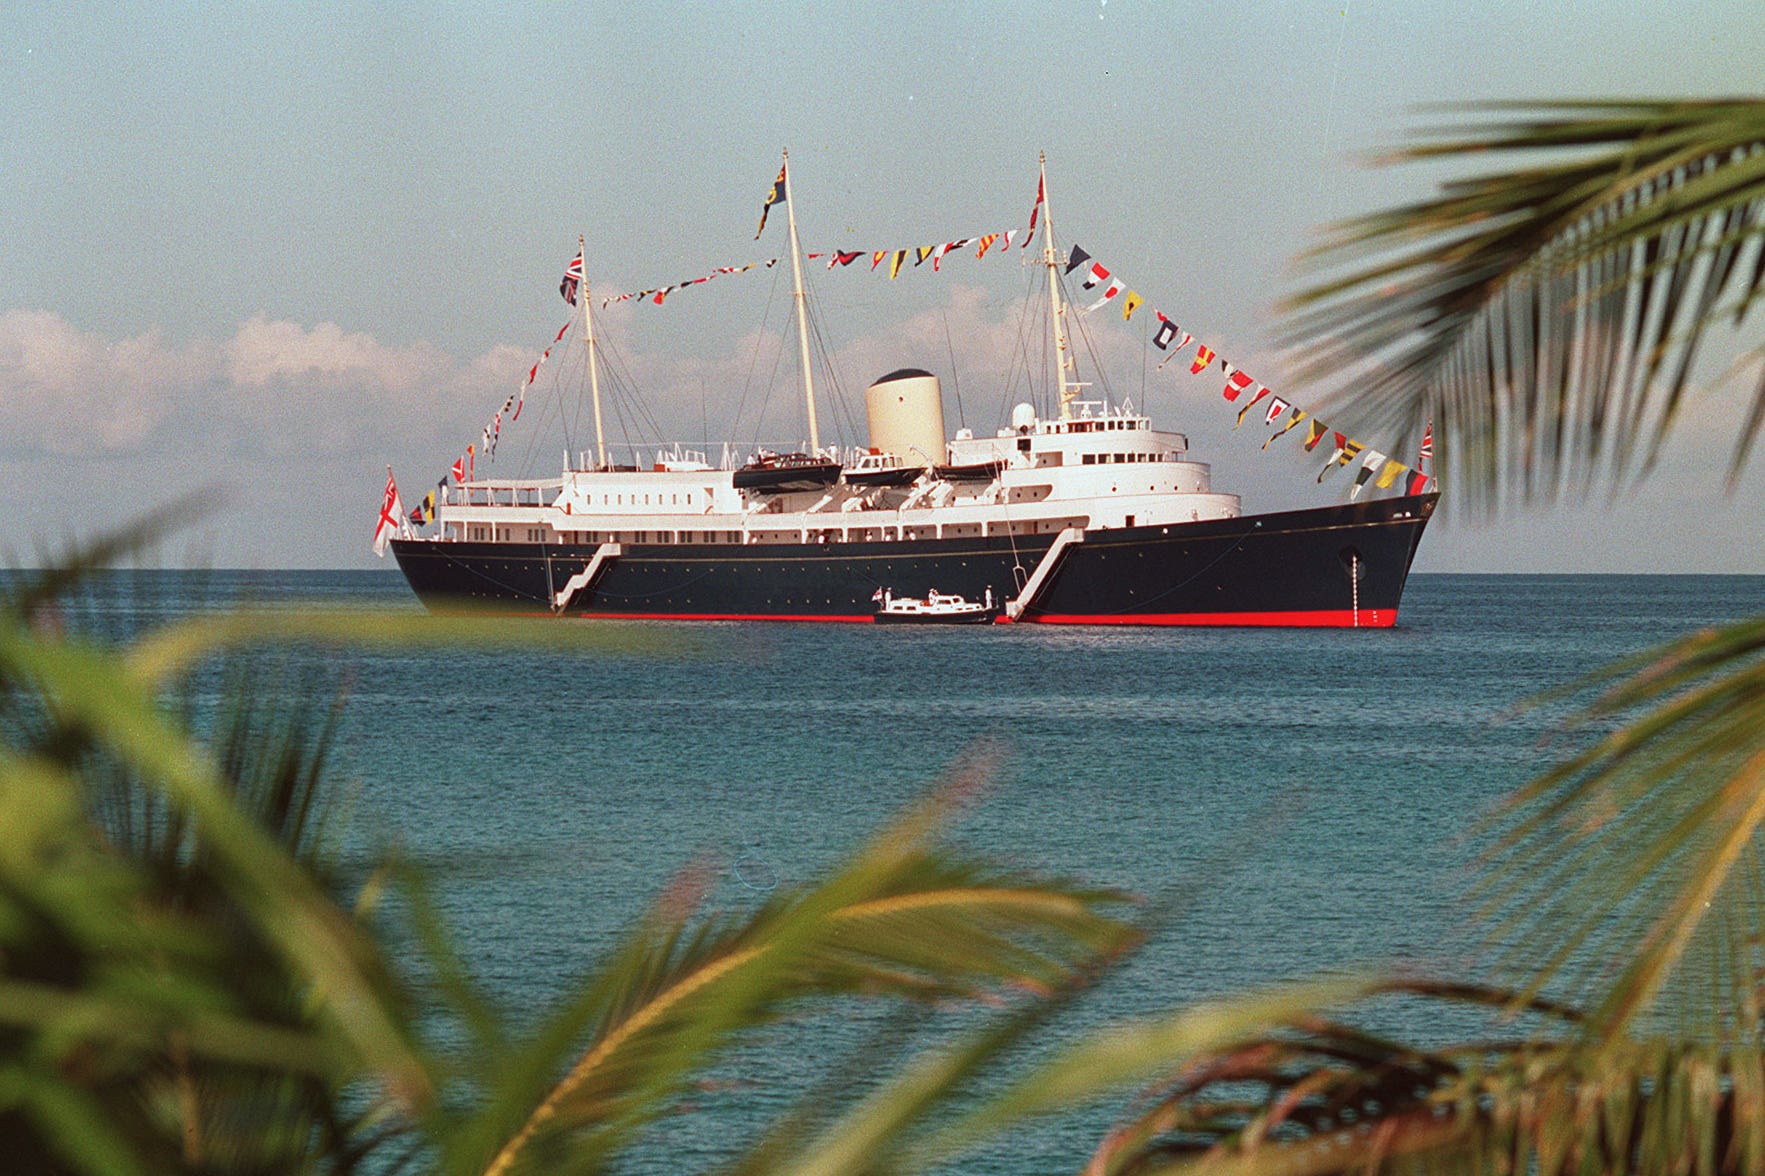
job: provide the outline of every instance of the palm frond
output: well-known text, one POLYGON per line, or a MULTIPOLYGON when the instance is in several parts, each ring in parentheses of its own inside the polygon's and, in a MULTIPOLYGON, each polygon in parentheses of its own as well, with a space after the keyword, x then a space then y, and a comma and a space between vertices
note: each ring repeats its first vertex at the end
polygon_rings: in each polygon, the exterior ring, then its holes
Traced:
MULTIPOLYGON (((835 995, 881 994, 920 1000, 1009 990, 1050 991, 1080 969, 1136 940, 1134 927, 1106 912, 1123 901, 1123 895, 987 868, 936 849, 948 801, 940 800, 912 811, 821 884, 778 896, 749 918, 705 920, 694 927, 678 899, 666 900, 545 1035, 554 1044, 588 1030, 588 1041, 573 1065, 506 1134, 486 1172, 529 1170, 554 1148, 566 1147, 576 1164, 611 1155, 679 1089, 683 1078, 742 1033, 769 1022, 790 1002, 835 995)), ((532 1083, 537 1056, 514 1071, 515 1085, 532 1083)), ((505 1108, 521 1105, 517 1099, 492 1097, 505 1108)))
POLYGON ((462 610, 446 615, 400 612, 301 607, 297 609, 238 609, 171 623, 143 636, 124 653, 129 671, 143 681, 165 685, 215 654, 257 646, 321 645, 330 647, 412 649, 455 648, 534 649, 589 652, 676 652, 691 648, 689 641, 623 626, 560 625, 544 620, 462 610))
MULTIPOLYGON (((1339 383, 1337 404, 1371 429, 1419 434, 1425 420, 1437 428, 1439 468, 1452 493, 1476 507, 1493 508, 1503 495, 1544 500, 1606 480, 1615 485, 1647 472, 1679 415, 1695 363, 1714 327, 1747 322, 1765 286, 1765 100, 1504 103, 1469 108, 1492 121, 1442 129, 1390 158, 1406 161, 1543 155, 1534 165, 1447 183, 1440 197, 1337 225, 1303 260, 1327 275, 1285 302, 1284 341, 1299 354, 1300 377, 1339 383)), ((1739 471, 1765 418, 1764 380, 1746 421, 1738 422, 1730 475, 1739 471)))
POLYGON ((787 1160, 775 1158, 767 1170, 790 1176, 817 1176, 934 1170, 1033 1119, 1066 1110, 1182 1067, 1185 1063, 1266 1033, 1268 1028, 1367 993, 1370 984, 1363 980, 1341 978, 1235 997, 1093 1032, 1012 1080, 1002 1091, 955 1115, 929 1115, 932 1109, 948 1109, 975 1078, 1080 990, 1067 985, 1050 1001, 1036 1003, 996 1025, 986 1026, 951 1046, 923 1055, 846 1112, 787 1160))
POLYGON ((425 1062, 414 1052, 405 1024, 387 1007, 388 987, 372 949, 308 876, 259 825, 234 807, 214 761, 161 714, 150 684, 121 669, 113 657, 75 642, 35 639, 15 623, 0 622, 0 674, 33 685, 63 724, 95 742, 120 764, 169 797, 198 822, 215 869, 259 934, 311 983, 314 996, 341 1037, 351 1043, 397 1098, 416 1103, 429 1097, 430 1082, 425 1062))
POLYGON ((1757 1043, 1762 1025, 1758 1014, 1765 918, 1760 882, 1765 826, 1765 617, 1699 633, 1594 676, 1606 689, 1581 713, 1581 722, 1607 732, 1520 791, 1501 810, 1484 891, 1491 925, 1511 964, 1527 973, 1530 992, 1560 981, 1588 1008, 1588 1037, 1611 1044, 1638 1030, 1663 1031, 1668 1025, 1691 1040, 1757 1043))
MULTIPOLYGON (((1226 1173, 1242 1176, 1348 1176, 1352 1173, 1536 1172, 1543 1176, 1661 1176, 1686 1172, 1753 1171, 1765 1157, 1757 1047, 1727 1050, 1662 1039, 1623 1042, 1611 1050, 1589 1050, 1571 1033, 1513 1034, 1427 1046, 1381 1037, 1313 1014, 1283 1019, 1192 1059, 1146 1091, 1137 1108, 1108 1134, 1085 1169, 1087 1176, 1167 1176, 1226 1173)), ((1521 995, 1500 990, 1401 982, 1395 987, 1425 1001, 1422 1011, 1459 1019, 1456 1007, 1467 999, 1494 1009, 1529 1007, 1521 995)), ((1530 1005, 1531 1011, 1560 1015, 1556 1007, 1530 1005)))

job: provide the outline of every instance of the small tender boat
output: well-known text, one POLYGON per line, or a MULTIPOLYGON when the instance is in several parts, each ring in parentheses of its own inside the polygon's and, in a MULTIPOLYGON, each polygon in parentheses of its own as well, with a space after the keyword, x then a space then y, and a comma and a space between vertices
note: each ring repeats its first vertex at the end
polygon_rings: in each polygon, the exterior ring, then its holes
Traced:
POLYGON ((738 490, 748 490, 764 493, 782 493, 818 490, 833 485, 840 478, 841 468, 840 463, 802 453, 779 454, 763 451, 751 461, 733 472, 733 487, 738 490))
POLYGON ((1002 459, 956 464, 939 464, 934 467, 934 474, 938 479, 954 482, 989 482, 997 480, 1007 463, 1002 459))
POLYGON ((861 455, 855 463, 846 467, 843 476, 845 482, 850 485, 866 487, 897 487, 911 485, 925 472, 925 466, 906 465, 897 454, 886 452, 869 452, 861 455))
POLYGON ((880 606, 874 618, 876 624, 982 624, 991 622, 998 612, 992 591, 988 586, 982 603, 973 602, 958 594, 945 594, 931 588, 925 598, 895 597, 890 589, 878 589, 873 598, 880 606))

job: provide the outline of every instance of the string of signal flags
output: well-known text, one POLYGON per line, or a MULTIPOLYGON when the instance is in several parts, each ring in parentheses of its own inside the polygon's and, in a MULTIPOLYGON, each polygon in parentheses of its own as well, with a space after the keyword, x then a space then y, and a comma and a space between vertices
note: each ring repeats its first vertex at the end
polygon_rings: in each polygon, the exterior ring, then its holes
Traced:
MULTIPOLYGON (((1224 376, 1223 399, 1233 404, 1242 400, 1233 428, 1237 430, 1260 404, 1263 426, 1274 429, 1262 443, 1262 451, 1309 419, 1302 446, 1303 453, 1318 451, 1326 437, 1332 441, 1330 455, 1317 475, 1318 482, 1337 470, 1359 463, 1356 479, 1349 496, 1355 499, 1370 481, 1379 489, 1388 489, 1406 474, 1404 493, 1421 494, 1433 478, 1422 470, 1432 459, 1432 428, 1429 424, 1414 468, 1330 427, 1305 408, 1294 404, 1206 345, 1200 344, 1160 309, 1150 310, 1157 324, 1150 343, 1166 355, 1156 366, 1160 371, 1194 344, 1196 349, 1190 364, 1190 374, 1200 376, 1216 363, 1224 376)), ((1120 299, 1123 320, 1129 323, 1146 300, 1076 243, 1069 253, 1064 272, 1069 276, 1084 266, 1080 288, 1101 291, 1096 300, 1080 308, 1082 314, 1090 314, 1120 299)))
MULTIPOLYGON (((1198 341, 1161 310, 1152 306, 1152 346, 1166 355, 1157 365, 1159 371, 1195 345, 1189 373, 1200 376, 1216 364, 1223 375, 1222 399, 1239 405, 1234 430, 1256 414, 1270 431, 1261 450, 1305 424, 1300 443, 1303 454, 1318 452, 1329 441, 1328 457, 1317 474, 1318 483, 1337 470, 1359 465, 1350 496, 1355 499, 1369 483, 1386 490, 1403 478, 1405 494, 1421 494, 1431 482, 1432 428, 1429 424, 1414 468, 1329 426, 1307 409, 1278 394, 1225 357, 1198 341)), ((1046 192, 1039 183, 1028 226, 913 248, 811 252, 808 259, 825 259, 828 269, 847 268, 868 256, 870 272, 886 271, 893 281, 911 261, 914 269, 929 260, 935 273, 948 256, 968 249, 977 262, 996 249, 999 254, 1030 245, 1046 192)), ((1114 303, 1127 323, 1147 304, 1145 298, 1076 243, 1063 265, 1066 276, 1080 270, 1080 288, 1099 295, 1079 311, 1089 315, 1114 303)), ((517 393, 511 394, 451 471, 456 483, 474 476, 476 455, 493 458, 505 415, 517 420, 526 392, 570 326, 569 319, 529 370, 517 393)), ((660 307, 672 293, 721 277, 775 267, 781 258, 721 267, 701 276, 662 287, 624 293, 595 300, 604 308, 623 301, 647 301, 660 307)), ((585 262, 581 250, 567 265, 558 290, 568 304, 577 306, 585 262)), ((785 173, 782 168, 763 202, 760 233, 773 205, 785 201, 785 173)))

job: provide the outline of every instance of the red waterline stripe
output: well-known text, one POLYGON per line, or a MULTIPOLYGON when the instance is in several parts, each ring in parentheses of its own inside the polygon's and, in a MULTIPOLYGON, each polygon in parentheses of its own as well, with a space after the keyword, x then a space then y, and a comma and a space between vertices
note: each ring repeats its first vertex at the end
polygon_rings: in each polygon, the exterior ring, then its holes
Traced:
POLYGON ((1076 614, 1032 614, 1021 619, 1037 623, 1111 625, 1284 627, 1341 627, 1386 628, 1395 625, 1396 609, 1360 610, 1357 619, 1354 609, 1343 610, 1287 611, 1219 613, 1076 614))
MULTIPOLYGON (((1318 627, 1385 628, 1395 626, 1396 610, 1361 610, 1357 624, 1353 610, 1226 613, 1091 614, 1037 614, 1020 619, 1019 623, 1070 624, 1113 626, 1318 627)), ((792 615, 780 614, 591 612, 564 614, 583 620, 770 621, 806 623, 874 623, 874 615, 792 615)), ((1011 623, 1003 614, 996 618, 998 623, 1011 623)), ((536 612, 528 615, 547 617, 553 614, 536 612)))
POLYGON ((871 623, 874 619, 872 615, 812 615, 660 612, 656 613, 634 612, 591 612, 584 613, 567 613, 566 616, 595 620, 606 619, 708 621, 766 621, 840 623, 871 623))

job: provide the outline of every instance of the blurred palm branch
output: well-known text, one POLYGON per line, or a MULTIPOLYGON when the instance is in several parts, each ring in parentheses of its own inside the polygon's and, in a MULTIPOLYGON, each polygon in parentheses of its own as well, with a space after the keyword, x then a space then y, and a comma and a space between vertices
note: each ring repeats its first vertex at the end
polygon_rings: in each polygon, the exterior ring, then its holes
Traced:
MULTIPOLYGON (((1419 433, 1426 420, 1435 425, 1442 480, 1455 500, 1485 511, 1506 500, 1545 500, 1648 472, 1682 413, 1698 360, 1753 322, 1765 271, 1765 99, 1625 100, 1489 103, 1466 109, 1465 118, 1393 153, 1387 160, 1449 162, 1512 158, 1524 164, 1445 183, 1438 197, 1336 224, 1301 261, 1318 276, 1285 304, 1284 340, 1296 353, 1300 377, 1339 385, 1339 402, 1370 429, 1419 433)), ((1748 357, 1761 371, 1749 408, 1735 428, 1729 475, 1738 475, 1765 419, 1765 368, 1756 350, 1748 357)))

